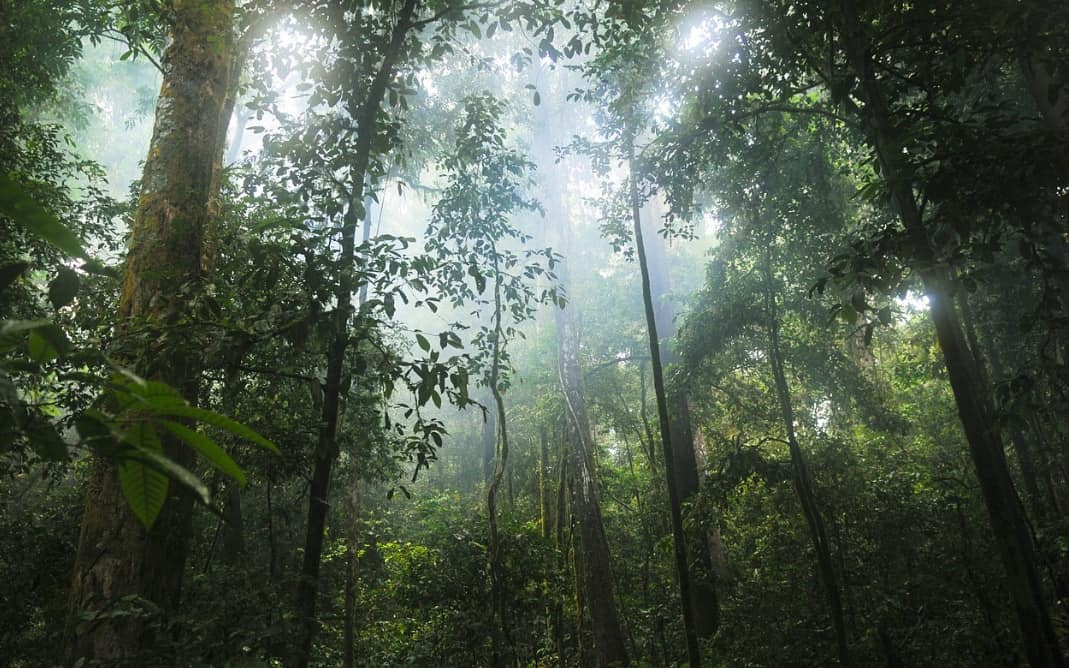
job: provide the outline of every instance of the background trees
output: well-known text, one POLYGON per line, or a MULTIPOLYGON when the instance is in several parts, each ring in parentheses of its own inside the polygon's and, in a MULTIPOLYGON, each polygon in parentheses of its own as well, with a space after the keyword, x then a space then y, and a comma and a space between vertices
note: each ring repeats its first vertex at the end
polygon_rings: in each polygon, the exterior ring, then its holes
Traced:
POLYGON ((0 596, 5 602, 0 652, 14 666, 58 661, 67 601, 72 655, 165 664, 672 665, 685 661, 707 665, 1062 665, 1066 584, 1065 346, 1065 11, 1045 3, 839 4, 794 2, 464 3, 405 0, 364 3, 55 5, 35 1, 4 12, 0 68, 0 474, 0 596), (163 76, 153 138, 134 202, 122 202, 140 156, 114 151, 116 119, 139 119, 138 89, 163 76), (83 498, 91 512, 77 560, 75 516, 83 498), (230 104, 241 111, 226 140, 230 104), (640 233, 648 271, 636 264, 640 233))

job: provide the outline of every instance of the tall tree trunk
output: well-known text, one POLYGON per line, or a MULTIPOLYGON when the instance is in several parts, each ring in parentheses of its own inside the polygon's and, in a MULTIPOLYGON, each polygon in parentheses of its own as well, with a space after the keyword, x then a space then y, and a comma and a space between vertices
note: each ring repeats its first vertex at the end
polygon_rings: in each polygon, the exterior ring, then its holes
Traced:
MULTIPOLYGON (((485 410, 481 433, 482 457, 482 479, 485 484, 489 485, 493 480, 498 438, 497 411, 495 407, 486 411, 485 410)), ((492 393, 486 393, 481 401, 485 403, 492 403, 494 398, 492 393)))
MULTIPOLYGON (((593 640, 594 662, 596 666, 626 665, 628 661, 625 640, 619 617, 613 588, 609 546, 605 533, 593 475, 591 453, 594 447, 581 386, 581 374, 578 355, 578 338, 570 306, 568 310, 558 309, 556 313, 561 385, 564 393, 568 422, 569 468, 575 484, 572 502, 573 513, 578 524, 582 559, 576 575, 582 586, 583 597, 589 610, 593 640)), ((567 270, 562 268, 557 274, 563 286, 568 287, 567 270)))
MULTIPOLYGON (((594 467, 594 441, 582 387, 582 375, 579 359, 579 337, 574 318, 574 307, 570 304, 567 309, 556 309, 559 374, 565 405, 565 443, 568 473, 574 484, 571 496, 573 521, 578 527, 580 549, 576 555, 576 580, 580 627, 583 619, 583 608, 589 609, 593 661, 596 666, 627 665, 629 660, 613 587, 610 552, 596 491, 594 467)), ((549 174, 545 187, 545 199, 549 218, 559 220, 560 250, 567 256, 570 249, 570 230, 560 182, 552 176, 555 172, 551 150, 557 138, 551 133, 556 124, 547 116, 549 108, 560 109, 560 105, 548 102, 540 107, 537 129, 540 135, 538 160, 542 173, 549 174)), ((562 264, 557 271, 559 284, 570 294, 570 280, 567 264, 562 264)), ((580 654, 587 649, 581 645, 580 654)), ((558 517, 562 511, 558 504, 558 517)))
POLYGON ((346 572, 344 598, 343 654, 343 668, 353 668, 355 661, 354 651, 355 647, 356 589, 355 566, 355 544, 350 540, 346 550, 346 572))
MULTIPOLYGON (((174 346, 175 336, 159 337, 170 324, 189 315, 194 296, 211 268, 210 226, 219 209, 218 199, 226 128, 234 100, 234 3, 229 0, 207 3, 196 0, 174 0, 171 42, 164 55, 164 76, 128 254, 118 310, 118 340, 131 340, 115 355, 139 375, 171 384, 192 402, 197 396, 199 354, 174 346)), ((96 458, 86 492, 85 510, 73 575, 65 645, 68 662, 84 659, 113 664, 135 662, 155 641, 143 618, 102 615, 129 596, 142 597, 168 614, 178 607, 191 530, 192 498, 175 483, 152 529, 146 530, 126 506, 112 462, 96 458), (79 615, 101 615, 89 622, 79 623, 79 615)), ((166 455, 181 465, 190 463, 190 449, 170 438, 162 438, 166 455)))
POLYGON ((552 506, 550 501, 547 476, 549 463, 548 458, 548 443, 545 425, 541 425, 539 434, 540 442, 538 479, 539 517, 540 534, 544 541, 548 542, 552 525, 550 515, 552 506))
POLYGON ((651 362, 665 465, 675 558, 689 662, 690 666, 701 666, 696 629, 694 625, 691 595, 691 584, 679 493, 677 489, 677 476, 670 423, 650 280, 650 276, 642 230, 638 189, 636 179, 634 148, 629 138, 627 147, 629 166, 629 192, 634 238, 641 276, 651 362))
POLYGON ((364 218, 363 203, 368 169, 382 101, 388 85, 392 79, 408 33, 412 29, 417 0, 405 0, 399 11, 381 62, 369 87, 367 96, 353 114, 358 123, 358 135, 350 174, 352 179, 349 205, 341 232, 340 275, 334 292, 336 302, 333 324, 332 341, 329 348, 321 418, 309 496, 309 506, 302 569, 296 592, 296 611, 298 624, 293 650, 288 665, 298 668, 306 668, 317 626, 315 612, 332 468, 338 454, 336 440, 342 390, 345 383, 345 359, 350 336, 349 320, 353 310, 352 301, 356 287, 354 276, 356 230, 364 218))
MULTIPOLYGON (((224 481, 225 493, 223 509, 222 542, 220 557, 221 562, 230 566, 237 565, 245 550, 244 528, 241 501, 241 488, 237 481, 228 480, 224 481)), ((223 389, 222 411, 225 415, 233 416, 237 408, 237 400, 244 388, 239 369, 240 363, 249 348, 242 346, 236 353, 236 358, 227 366, 223 389)))
POLYGON ((764 294, 768 321, 767 326, 769 343, 768 352, 792 463, 794 485, 802 507, 817 558, 818 568, 835 633, 840 666, 852 666, 849 651, 849 644, 838 578, 834 566, 825 524, 818 506, 807 464, 797 439, 792 400, 786 376, 779 335, 779 319, 772 270, 771 240, 769 242, 762 269, 764 277, 764 294))
MULTIPOLYGON (((651 202, 647 202, 641 222, 649 236, 644 233, 644 239, 654 239, 646 248, 654 315, 658 334, 661 363, 666 369, 678 362, 678 355, 672 343, 676 332, 674 319, 675 313, 670 296, 670 280, 667 269, 665 242, 656 232, 656 223, 660 218, 651 202)), ((699 465, 698 449, 702 446, 690 417, 687 393, 680 387, 667 387, 667 397, 675 479, 681 514, 685 504, 696 497, 699 491, 702 475, 699 465)), ((686 540, 691 587, 691 606, 696 634, 703 638, 711 637, 719 627, 720 607, 709 537, 703 529, 697 528, 686 540)))
POLYGON ((1013 599, 1027 658, 1033 668, 1063 667, 1065 663, 1051 620, 1047 600, 1038 572, 1034 548, 1021 504, 1011 479, 988 391, 964 340, 960 323, 949 296, 947 276, 934 260, 919 206, 913 191, 914 174, 903 158, 902 145, 868 51, 869 41, 853 4, 844 3, 844 44, 849 62, 859 80, 873 147, 876 152, 882 175, 890 190, 893 206, 919 254, 916 265, 928 295, 930 311, 978 478, 999 554, 1007 576, 1007 585, 1013 599))
MULTIPOLYGON (((558 581, 563 581, 565 576, 569 544, 565 542, 565 528, 570 520, 567 515, 567 492, 569 475, 567 469, 567 441, 563 434, 559 444, 558 469, 554 528, 555 544, 557 555, 557 569, 558 581)), ((560 666, 565 666, 564 619, 563 590, 555 592, 552 617, 554 639, 560 666)))
MULTIPOLYGON (((1013 425, 1007 428, 1011 446, 1015 454, 1021 474, 1021 478, 1028 501, 1031 505, 1035 519, 1044 520, 1048 517, 1044 507, 1044 500, 1039 489, 1031 445, 1024 436, 1020 427, 1013 425)), ((985 356, 996 379, 1005 379, 1005 370, 998 352, 993 346, 987 345, 981 351, 981 344, 967 295, 963 292, 958 295, 958 302, 965 334, 979 373, 986 385, 990 387, 990 379, 985 368, 985 356)))

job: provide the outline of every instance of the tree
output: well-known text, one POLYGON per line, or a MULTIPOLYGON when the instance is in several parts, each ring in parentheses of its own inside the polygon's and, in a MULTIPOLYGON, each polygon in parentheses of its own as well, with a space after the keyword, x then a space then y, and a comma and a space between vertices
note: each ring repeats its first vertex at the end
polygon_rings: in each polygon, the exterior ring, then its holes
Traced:
MULTIPOLYGON (((117 356, 140 376, 178 387, 187 399, 196 400, 198 375, 195 339, 189 325, 203 306, 202 295, 212 268, 211 223, 219 208, 218 196, 226 129, 235 96, 234 11, 233 3, 179 2, 173 6, 172 42, 164 56, 166 72, 157 108, 156 123, 134 222, 119 304, 117 356)), ((142 525, 123 501, 121 488, 135 483, 131 476, 140 475, 146 485, 159 485, 159 474, 98 458, 86 493, 86 505, 72 585, 67 645, 68 657, 130 662, 153 644, 153 634, 147 621, 108 614, 133 598, 172 611, 178 605, 189 538, 193 496, 174 486, 158 520, 149 529, 142 525)), ((154 447, 180 465, 189 462, 191 451, 178 437, 165 436, 154 447)))
POLYGON ((499 123, 505 105, 487 94, 466 97, 454 146, 441 162, 450 179, 435 208, 427 233, 426 251, 432 256, 443 293, 454 306, 479 305, 478 314, 488 310, 489 323, 480 327, 473 340, 474 370, 493 398, 493 413, 484 417, 491 430, 496 430, 492 473, 487 481, 486 502, 490 529, 489 570, 497 631, 494 637, 493 665, 515 664, 515 652, 505 600, 501 537, 498 528, 497 498, 506 469, 510 450, 504 396, 510 384, 511 361, 507 348, 509 342, 522 334, 516 329, 533 316, 536 303, 561 303, 555 285, 537 292, 532 282, 540 276, 552 281, 555 277, 552 271, 558 257, 550 250, 513 249, 514 244, 526 245, 532 238, 517 228, 511 219, 519 213, 537 208, 537 203, 525 197, 523 177, 533 165, 506 144, 506 133, 499 123))

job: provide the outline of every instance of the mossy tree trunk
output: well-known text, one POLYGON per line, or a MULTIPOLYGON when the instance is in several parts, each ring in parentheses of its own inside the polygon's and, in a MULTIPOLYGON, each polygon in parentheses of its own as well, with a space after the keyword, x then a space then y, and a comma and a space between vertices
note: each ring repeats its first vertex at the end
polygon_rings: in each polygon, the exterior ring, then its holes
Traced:
MULTIPOLYGON (((138 375, 170 384, 194 402, 200 369, 189 320, 212 268, 211 224, 219 211, 218 197, 226 130, 234 102, 235 63, 234 52, 235 7, 233 1, 174 0, 172 42, 164 55, 164 76, 156 110, 154 130, 131 235, 119 305, 115 357, 138 375)), ((190 538, 192 498, 175 484, 153 527, 147 531, 126 506, 112 461, 95 459, 86 492, 85 509, 70 596, 70 613, 66 633, 66 655, 70 662, 83 658, 107 664, 134 663, 156 642, 149 621, 141 617, 106 615, 135 596, 166 613, 177 609, 190 538)), ((166 454, 181 465, 189 465, 190 450, 170 439, 162 439, 166 454)))

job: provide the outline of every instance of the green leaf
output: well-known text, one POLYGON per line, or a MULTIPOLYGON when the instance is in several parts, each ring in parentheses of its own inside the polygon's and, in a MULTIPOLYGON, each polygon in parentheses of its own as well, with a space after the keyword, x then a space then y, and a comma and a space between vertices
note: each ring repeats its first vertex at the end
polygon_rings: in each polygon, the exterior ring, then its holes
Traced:
POLYGON ((57 274, 56 278, 51 281, 48 288, 48 293, 49 299, 53 306, 57 310, 70 303, 76 297, 79 286, 79 278, 77 273, 73 270, 67 267, 60 267, 57 274))
POLYGON ((147 381, 129 372, 123 372, 113 376, 112 381, 119 404, 120 410, 127 410, 133 407, 146 409, 157 413, 166 408, 187 406, 188 402, 172 387, 164 383, 153 381, 147 381))
POLYGON ((169 484, 168 477, 139 460, 129 459, 120 464, 118 473, 123 493, 131 509, 146 528, 151 528, 165 501, 169 484))
POLYGON ((46 326, 34 328, 29 333, 28 350, 30 358, 37 363, 43 363, 64 355, 69 351, 70 344, 61 328, 49 322, 46 326))
POLYGON ((203 434, 178 423, 168 420, 162 420, 157 423, 199 452, 217 469, 238 482, 243 487, 247 482, 245 474, 232 458, 215 442, 203 434))
POLYGON ((7 174, 0 173, 0 212, 8 216, 29 232, 50 243, 59 249, 74 257, 88 259, 80 240, 76 234, 62 224, 52 213, 32 199, 18 183, 7 174))
POLYGON ((415 337, 420 348, 425 351, 429 351, 431 346, 429 342, 425 336, 419 333, 416 333, 415 337))
POLYGON ((210 505, 210 494, 206 485, 195 475, 187 469, 160 453, 147 452, 138 454, 148 466, 162 473, 168 478, 181 484, 194 494, 196 500, 206 505, 210 505))
POLYGON ((152 407, 161 414, 188 418, 226 431, 234 435, 254 443, 277 454, 279 450, 276 445, 245 425, 232 419, 209 410, 186 405, 164 405, 152 407))
POLYGON ((147 529, 152 527, 166 500, 169 484, 169 478, 157 468, 148 464, 150 452, 162 457, 162 447, 154 428, 146 422, 137 422, 124 435, 123 440, 135 447, 136 456, 124 459, 120 464, 118 471, 121 489, 133 512, 147 529))

